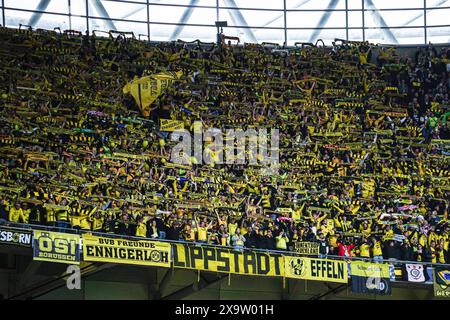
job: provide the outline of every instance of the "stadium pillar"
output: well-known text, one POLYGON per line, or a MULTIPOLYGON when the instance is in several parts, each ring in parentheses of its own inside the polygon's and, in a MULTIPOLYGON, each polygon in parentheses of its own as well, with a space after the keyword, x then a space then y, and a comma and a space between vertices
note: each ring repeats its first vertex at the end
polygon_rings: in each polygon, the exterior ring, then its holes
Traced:
POLYGON ((365 10, 364 1, 366 0, 361 0, 362 4, 361 3, 362 7, 362 36, 364 42, 365 40, 365 10))
POLYGON ((427 44, 427 24, 426 9, 427 7, 426 0, 424 0, 424 43, 427 44))
POLYGON ((148 37, 148 41, 150 41, 150 9, 149 0, 147 0, 147 29, 148 37))
POLYGON ((165 290, 171 281, 173 277, 173 273, 176 272, 171 270, 172 269, 167 269, 162 279, 157 286, 157 288, 153 296, 154 301, 155 300, 158 300, 162 297, 165 290))
POLYGON ((86 29, 88 36, 90 32, 89 27, 89 5, 88 0, 85 0, 86 12, 86 29))
MULTIPOLYGON (((213 280, 208 280, 202 275, 200 276, 200 280, 199 282, 195 281, 191 284, 175 292, 161 298, 161 300, 178 300, 183 299, 197 292, 207 288, 214 284, 219 282, 223 280, 224 279, 228 278, 228 275, 220 276, 217 278, 213 280)), ((197 275, 197 272, 194 273, 197 275)))
POLYGON ((345 0, 345 8, 346 24, 346 39, 348 42, 349 38, 349 31, 348 27, 349 29, 348 13, 348 0, 345 0))
POLYGON ((329 290, 322 294, 317 295, 309 299, 310 300, 319 300, 326 297, 331 294, 335 295, 341 292, 347 288, 348 284, 343 284, 336 286, 338 287, 333 288, 330 284, 326 283, 325 283, 329 290))
POLYGON ((286 4, 286 0, 283 1, 284 9, 283 13, 284 19, 284 48, 287 47, 287 21, 286 4))
POLYGON ((5 7, 4 3, 4 0, 2 0, 2 23, 5 28, 6 26, 5 16, 5 12, 4 5, 5 7))
POLYGON ((33 260, 31 260, 26 268, 20 277, 18 282, 17 289, 20 290, 24 288, 26 284, 30 285, 31 280, 40 266, 41 266, 42 262, 33 260))
POLYGON ((69 29, 72 30, 72 21, 71 6, 71 0, 68 0, 68 7, 69 23, 69 29))

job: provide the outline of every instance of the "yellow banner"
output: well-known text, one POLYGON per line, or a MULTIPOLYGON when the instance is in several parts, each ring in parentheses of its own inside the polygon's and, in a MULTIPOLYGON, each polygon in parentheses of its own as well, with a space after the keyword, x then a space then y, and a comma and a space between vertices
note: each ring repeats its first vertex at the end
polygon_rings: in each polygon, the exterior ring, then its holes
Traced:
POLYGON ((362 277, 375 278, 380 277, 389 279, 390 275, 389 264, 372 263, 360 261, 352 261, 350 265, 350 271, 352 276, 358 276, 362 277))
POLYGON ((62 263, 73 264, 80 264, 80 236, 75 234, 71 234, 54 232, 38 230, 34 230, 33 237, 33 260, 45 261, 62 263))
POLYGON ((317 242, 304 242, 300 241, 294 243, 294 251, 300 254, 314 255, 318 255, 319 253, 319 243, 317 242))
POLYGON ((176 244, 172 246, 173 250, 173 261, 174 267, 201 270, 215 272, 221 272, 235 274, 267 276, 282 276, 284 273, 284 266, 282 262, 282 256, 261 252, 246 251, 242 252, 227 248, 211 247, 194 246, 183 244, 176 244))
POLYGON ((343 283, 348 283, 348 271, 347 262, 343 261, 326 259, 321 259, 298 257, 284 256, 285 273, 285 277, 292 278, 310 280, 325 281, 343 283))
POLYGON ((148 117, 150 114, 150 105, 162 94, 166 91, 168 87, 172 85, 174 80, 179 79, 183 72, 179 71, 180 72, 163 72, 156 74, 148 76, 135 79, 125 85, 123 89, 123 94, 131 94, 139 107, 140 111, 144 117, 148 117))
POLYGON ((438 267, 436 267, 434 271, 434 291, 435 297, 448 298, 446 299, 450 298, 450 268, 438 267))
POLYGON ((170 244, 161 242, 142 240, 131 240, 112 238, 107 238, 84 234, 83 235, 83 260, 86 261, 105 262, 138 265, 170 267, 170 244))
POLYGON ((160 131, 167 131, 172 132, 176 130, 180 130, 184 129, 184 124, 182 121, 167 119, 160 119, 160 131))

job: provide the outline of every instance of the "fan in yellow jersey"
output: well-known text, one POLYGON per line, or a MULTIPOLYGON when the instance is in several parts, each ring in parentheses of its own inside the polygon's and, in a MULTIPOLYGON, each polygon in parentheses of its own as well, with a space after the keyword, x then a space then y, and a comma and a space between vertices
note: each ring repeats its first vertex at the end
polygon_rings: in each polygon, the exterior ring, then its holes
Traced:
POLYGON ((326 47, 304 46, 288 52, 264 49, 264 45, 226 46, 221 50, 197 46, 179 46, 168 43, 150 44, 118 38, 94 43, 87 37, 80 43, 76 36, 56 41, 60 35, 25 33, 6 28, 2 35, 11 52, 23 50, 16 37, 34 44, 27 49, 34 58, 25 63, 21 55, 0 55, 0 78, 12 80, 12 88, 0 93, 2 130, 0 141, 0 221, 12 224, 27 223, 55 226, 63 232, 70 228, 146 238, 163 238, 229 246, 283 250, 298 241, 315 241, 318 236, 334 255, 342 245, 358 244, 346 253, 379 260, 390 257, 402 241, 410 259, 448 263, 449 223, 448 219, 450 166, 447 160, 450 110, 445 85, 429 85, 420 75, 428 75, 429 79, 441 79, 448 61, 446 54, 429 46, 414 53, 415 63, 409 64, 393 49, 382 49, 367 43, 336 41, 332 55, 326 47), (244 156, 244 163, 220 163, 220 142, 210 139, 202 145, 202 158, 182 149, 186 164, 176 163, 172 154, 179 145, 171 135, 175 127, 184 128, 192 135, 207 130, 225 133, 227 129, 251 131, 267 128, 279 128, 278 150, 279 174, 267 175, 265 160, 270 157, 269 146, 262 145, 255 154, 233 139, 232 159, 244 156), (34 90, 15 90, 15 84, 26 85, 32 79, 34 90), (58 54, 80 56, 77 60, 52 59, 58 54), (39 70, 42 77, 30 77, 30 70, 39 70), (205 163, 204 155, 213 157, 213 164, 205 163))

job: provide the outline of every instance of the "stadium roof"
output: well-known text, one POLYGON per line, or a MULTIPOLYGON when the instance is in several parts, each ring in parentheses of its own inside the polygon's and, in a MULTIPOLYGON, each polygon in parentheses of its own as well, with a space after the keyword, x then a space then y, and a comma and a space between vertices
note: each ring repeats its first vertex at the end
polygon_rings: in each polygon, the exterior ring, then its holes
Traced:
POLYGON ((282 44, 286 41, 289 46, 297 42, 313 42, 322 38, 327 45, 335 38, 353 40, 368 40, 375 43, 398 44, 450 43, 450 0, 402 0, 398 1, 384 0, 126 0, 4 0, 2 10, 2 24, 11 27, 17 27, 21 24, 39 28, 52 29, 58 26, 61 30, 72 29, 81 31, 90 30, 104 30, 132 31, 135 35, 160 41, 181 39, 187 41, 199 39, 207 42, 215 41, 217 32, 215 20, 228 20, 228 27, 224 30, 226 35, 237 36, 244 42, 274 42, 282 44))

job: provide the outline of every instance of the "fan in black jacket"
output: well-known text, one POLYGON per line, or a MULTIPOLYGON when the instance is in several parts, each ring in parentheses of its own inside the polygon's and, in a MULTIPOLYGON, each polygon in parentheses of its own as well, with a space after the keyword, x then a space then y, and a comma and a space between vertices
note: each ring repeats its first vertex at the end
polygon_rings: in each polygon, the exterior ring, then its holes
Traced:
POLYGON ((272 234, 272 231, 269 229, 267 232, 266 236, 264 238, 265 245, 265 249, 272 250, 276 250, 275 239, 272 234))
POLYGON ((401 260, 406 261, 414 261, 414 251, 409 242, 405 242, 401 247, 401 260))
POLYGON ((266 249, 266 244, 264 234, 262 229, 261 229, 256 232, 254 240, 255 242, 255 247, 261 249, 266 249))
POLYGON ((174 240, 178 241, 181 237, 180 233, 183 228, 183 225, 180 225, 176 220, 175 222, 166 228, 167 235, 166 236, 168 240, 174 240))
POLYGON ((386 257, 388 259, 393 259, 400 260, 401 255, 400 252, 400 247, 396 241, 392 240, 389 241, 384 244, 383 256, 386 257))
POLYGON ((250 227, 249 226, 247 232, 244 236, 245 240, 246 239, 245 243, 245 247, 250 248, 255 248, 256 244, 256 234, 254 230, 250 227))

